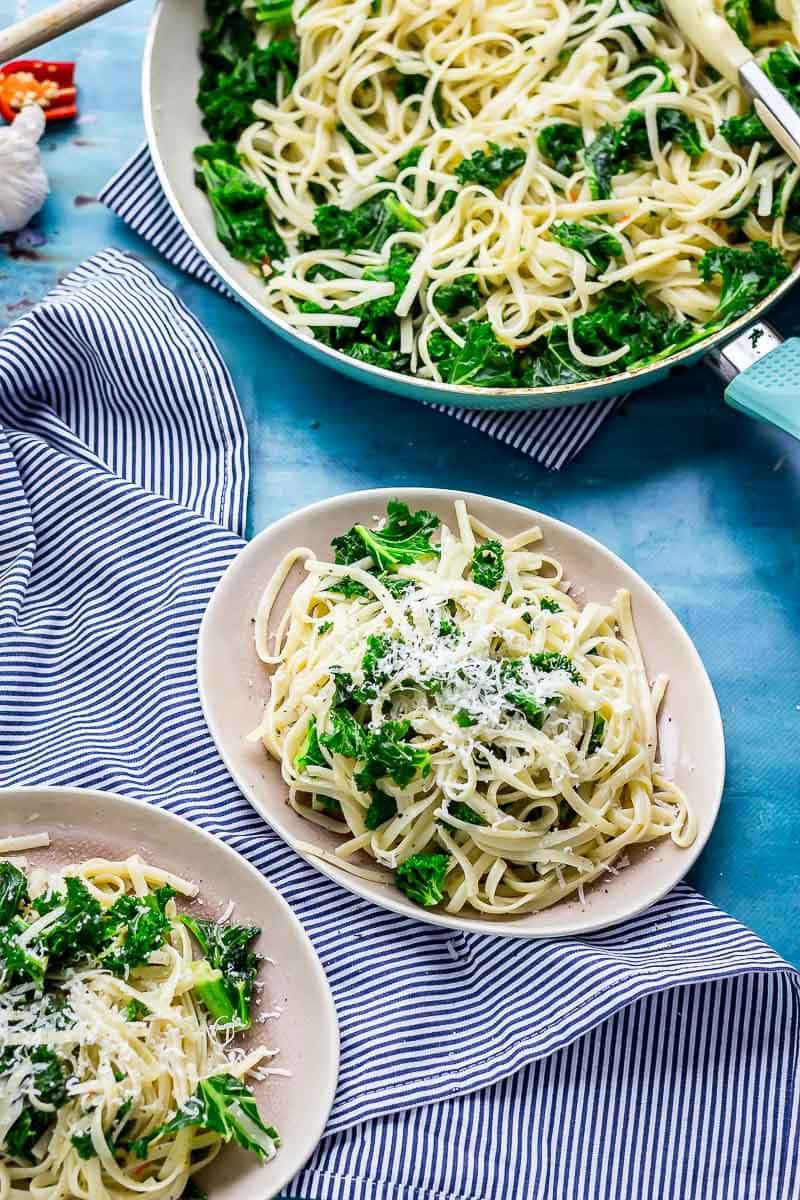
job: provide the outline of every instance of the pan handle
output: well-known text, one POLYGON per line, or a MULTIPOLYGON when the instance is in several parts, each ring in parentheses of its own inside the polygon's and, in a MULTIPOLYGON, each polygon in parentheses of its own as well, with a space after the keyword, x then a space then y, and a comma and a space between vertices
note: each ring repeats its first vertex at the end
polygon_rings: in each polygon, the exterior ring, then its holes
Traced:
POLYGON ((706 360, 727 384, 723 397, 730 406, 749 415, 776 425, 800 440, 800 338, 784 339, 769 323, 760 322, 721 348, 711 351, 706 360))

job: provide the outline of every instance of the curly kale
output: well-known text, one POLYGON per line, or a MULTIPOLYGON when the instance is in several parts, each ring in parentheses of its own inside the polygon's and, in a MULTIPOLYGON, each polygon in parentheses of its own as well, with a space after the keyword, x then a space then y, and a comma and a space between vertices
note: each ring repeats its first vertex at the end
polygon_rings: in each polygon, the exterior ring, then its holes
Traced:
POLYGON ((390 236, 405 229, 418 231, 421 225, 414 216, 405 209, 392 192, 378 194, 351 209, 346 209, 334 204, 324 204, 316 207, 314 221, 317 231, 317 245, 322 249, 339 249, 347 253, 360 249, 379 251, 390 236))
POLYGON ((488 539, 475 548, 472 559, 472 578, 478 585, 489 588, 495 588, 502 579, 505 571, 502 544, 497 539, 488 539))
POLYGON ((444 895, 444 884, 449 865, 449 857, 444 851, 431 853, 420 853, 413 855, 395 869, 394 876, 396 885, 413 903, 425 907, 433 907, 440 903, 444 895))
POLYGON ((556 671, 565 671, 576 684, 583 683, 583 679, 571 659, 561 653, 554 651, 543 651, 529 656, 530 663, 534 670, 549 673, 556 671))
POLYGON ((786 98, 795 109, 800 110, 800 55, 796 49, 788 44, 786 44, 771 52, 764 64, 763 68, 768 77, 775 86, 786 98))
MULTIPOLYGON (((25 1162, 33 1161, 32 1149, 55 1119, 55 1111, 44 1110, 39 1106, 48 1105, 57 1110, 67 1102, 67 1066, 47 1047, 36 1047, 26 1055, 32 1067, 32 1097, 38 1104, 27 1104, 7 1131, 3 1148, 5 1153, 15 1159, 25 1162)), ((20 1059, 14 1056, 13 1062, 0 1068, 0 1076, 13 1065, 17 1065, 20 1059)))
POLYGON ((221 243, 235 258, 259 265, 284 258, 286 252, 286 245, 273 226, 264 189, 247 175, 243 169, 226 159, 210 157, 215 146, 207 146, 196 151, 200 164, 196 177, 197 185, 205 192, 212 207, 217 235, 221 243))
POLYGON ((601 355, 626 347, 624 357, 604 368, 592 368, 578 362, 571 353, 565 326, 556 326, 548 336, 545 346, 538 357, 532 359, 526 373, 526 380, 530 386, 558 386, 596 378, 638 365, 694 336, 700 337, 689 323, 676 321, 664 310, 650 306, 639 288, 633 283, 618 283, 604 290, 596 306, 573 321, 574 339, 586 354, 601 355))
POLYGON ((412 732, 409 721, 404 720, 384 722, 377 730, 367 732, 364 745, 364 767, 353 775, 357 786, 362 791, 371 793, 380 779, 389 777, 400 787, 405 787, 418 773, 426 777, 430 770, 430 752, 414 746, 407 740, 412 732))
POLYGON ((284 28, 292 23, 292 0, 262 0, 255 12, 255 17, 257 21, 271 26, 276 29, 284 28))
MULTIPOLYGON (((650 147, 644 114, 633 110, 617 125, 605 124, 584 152, 584 158, 589 174, 589 187, 593 199, 607 199, 612 195, 613 177, 631 169, 638 159, 649 159, 650 147)), ((703 149, 696 124, 683 111, 665 106, 657 110, 657 125, 660 141, 671 141, 680 145, 691 158, 701 156, 703 149)))
POLYGON ((563 221, 554 223, 549 230, 561 245, 578 251, 599 273, 606 270, 612 258, 622 257, 623 253, 622 243, 611 234, 599 228, 572 222, 563 221))
POLYGON ((107 922, 101 905, 91 894, 83 881, 75 877, 67 877, 64 892, 53 890, 33 900, 33 909, 41 915, 63 906, 64 912, 56 922, 47 928, 37 941, 49 959, 50 967, 64 967, 98 958, 117 930, 116 921, 112 927, 107 922))
POLYGON ((387 522, 381 530, 373 530, 359 524, 332 541, 336 562, 347 565, 369 557, 379 572, 391 571, 398 566, 438 556, 439 550, 429 542, 431 536, 439 526, 439 518, 427 510, 422 510, 412 513, 404 502, 393 500, 387 504, 387 522))
POLYGON ((252 1090, 240 1080, 227 1073, 222 1073, 200 1081, 194 1095, 181 1107, 173 1118, 151 1133, 131 1143, 131 1152, 135 1157, 145 1158, 151 1143, 181 1129, 194 1126, 217 1133, 227 1143, 234 1140, 244 1148, 254 1152, 262 1163, 272 1156, 280 1141, 277 1131, 263 1122, 252 1090))
POLYGON ((320 741, 325 747, 332 751, 354 759, 362 758, 364 752, 366 737, 364 729, 346 707, 334 707, 331 712, 331 731, 320 736, 320 741))
POLYGON ((0 925, 8 924, 17 913, 22 905, 27 903, 29 899, 26 879, 24 874, 9 861, 5 860, 0 863, 0 925))
POLYGON ((294 760, 295 769, 299 772, 303 772, 310 766, 317 766, 324 767, 329 765, 320 748, 315 717, 311 715, 302 743, 294 760))
POLYGON ((624 89, 626 97, 631 101, 635 99, 652 86, 655 80, 661 79, 656 93, 675 91, 675 86, 667 65, 661 58, 656 57, 642 59, 634 64, 637 71, 647 69, 647 73, 638 75, 627 84, 624 89))
POLYGON ((397 815, 397 804, 395 799, 379 789, 373 788, 371 802, 364 817, 366 829, 374 830, 397 815))
POLYGON ((592 754, 602 745, 606 724, 605 719, 596 711, 593 715, 592 729, 587 749, 587 754, 592 754))
POLYGON ((537 146, 541 156, 557 171, 566 177, 575 171, 579 154, 585 148, 581 128, 564 122, 556 122, 544 127, 539 133, 537 139, 537 146))
POLYGON ((752 111, 746 115, 730 117, 722 121, 718 130, 732 147, 748 147, 758 142, 770 146, 775 144, 771 134, 759 117, 752 111))
POLYGON ((481 387, 514 387, 519 385, 516 360, 514 350, 499 340, 489 321, 474 321, 457 323, 453 327, 454 331, 465 340, 461 348, 450 338, 439 330, 434 330, 428 340, 428 348, 432 358, 437 363, 445 381, 451 384, 481 387))
POLYGON ((166 912, 166 906, 176 893, 170 885, 164 885, 142 897, 127 895, 119 897, 105 913, 106 927, 113 939, 112 944, 101 956, 101 963, 116 974, 125 975, 133 968, 148 961, 153 952, 163 946, 169 932, 171 921, 166 912))
POLYGON ((725 18, 740 39, 745 45, 749 45, 751 39, 750 20, 750 0, 725 0, 724 7, 725 18))
POLYGON ((463 159, 456 168, 455 173, 457 180, 463 185, 475 183, 494 191, 521 168, 527 157, 525 149, 518 147, 502 147, 489 141, 487 153, 477 149, 469 158, 463 159))
POLYGON ((467 308, 478 308, 484 302, 479 288, 477 277, 470 273, 465 273, 450 283, 439 287, 434 294, 434 304, 439 311, 452 316, 467 308))
POLYGON ((222 1026, 243 1030, 250 1028, 253 987, 263 959, 249 948, 261 932, 258 927, 237 925, 190 917, 184 914, 179 918, 195 937, 204 957, 193 962, 193 989, 204 1004, 212 1018, 222 1026))
POLYGON ((478 813, 466 803, 461 801, 451 801, 448 806, 447 810, 450 817, 472 825, 481 826, 486 826, 488 823, 485 818, 478 813))
POLYGON ((721 278, 721 291, 719 304, 713 323, 714 328, 721 328, 749 310, 772 291, 789 275, 790 270, 781 253, 763 241, 753 242, 747 250, 740 250, 729 247, 715 247, 707 251, 699 261, 699 270, 704 282, 711 282, 716 275, 721 278))
POLYGON ((201 80, 197 100, 203 115, 203 126, 213 140, 237 141, 243 129, 254 122, 253 104, 258 98, 272 103, 290 90, 297 76, 298 62, 298 48, 290 39, 274 40, 264 49, 257 49, 251 33, 246 48, 231 64, 227 60, 227 43, 204 41, 201 57, 205 68, 201 80))

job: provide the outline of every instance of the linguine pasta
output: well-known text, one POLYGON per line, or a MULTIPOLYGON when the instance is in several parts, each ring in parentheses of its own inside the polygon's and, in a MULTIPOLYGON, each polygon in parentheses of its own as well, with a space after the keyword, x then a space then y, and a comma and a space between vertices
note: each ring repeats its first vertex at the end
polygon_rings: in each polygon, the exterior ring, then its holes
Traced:
POLYGON ((391 505, 386 540, 358 560, 350 541, 354 531, 336 542, 337 562, 324 562, 302 548, 286 557, 266 590, 256 618, 256 645, 261 658, 273 667, 269 699, 257 736, 280 765, 294 810, 343 838, 333 853, 300 847, 369 878, 388 879, 366 861, 394 872, 395 883, 422 905, 441 903, 451 914, 470 908, 489 915, 524 913, 548 907, 614 869, 628 847, 669 836, 679 847, 689 846, 697 835, 694 816, 683 793, 667 777, 658 757, 657 713, 668 681, 649 682, 635 630, 629 594, 621 589, 610 604, 578 603, 569 595, 561 564, 538 548, 538 527, 505 539, 471 515, 459 500, 453 530, 442 524, 439 547, 416 536, 395 549, 403 533, 433 516, 391 505), (291 568, 301 561, 308 577, 294 590, 271 647, 269 631, 277 598, 291 568), (410 878, 418 871, 434 873, 442 888, 418 888, 410 878), (382 572, 382 545, 405 561, 382 572))
MULTIPOLYGON (((697 270, 704 252, 731 242, 765 241, 794 262, 800 252, 800 223, 786 220, 800 171, 772 142, 733 146, 719 130, 724 120, 748 109, 741 91, 708 67, 653 0, 295 0, 289 27, 276 27, 271 5, 245 0, 243 11, 254 23, 261 47, 289 37, 298 45, 297 78, 278 80, 274 99, 255 99, 252 122, 235 142, 244 170, 260 187, 286 248, 282 259, 264 263, 266 304, 300 333, 337 345, 336 336, 366 329, 363 306, 382 301, 397 320, 397 339, 389 359, 369 337, 345 350, 366 361, 410 371, 422 378, 450 381, 443 344, 455 353, 467 339, 464 321, 486 321, 503 346, 538 351, 554 328, 564 328, 571 363, 607 375, 632 364, 630 344, 601 348, 575 338, 574 323, 616 285, 637 285, 649 305, 696 330, 713 320, 719 304, 719 281, 697 270), (380 249, 339 247, 318 236, 321 204, 351 210, 378 197, 398 216, 380 249), (610 194, 598 196, 585 153, 605 127, 617 127, 635 111, 643 116, 639 151, 614 177, 610 194), (494 185, 459 177, 463 162, 492 148, 518 152, 520 164, 494 185), (563 225, 581 224, 612 238, 618 249, 597 259, 570 245, 563 225), (571 126, 581 148, 571 157, 545 154, 541 134, 555 124, 571 126), (394 248, 402 245, 414 259, 398 288, 382 269, 394 248), (469 296, 463 309, 451 290, 469 280, 469 296)), ((753 48, 759 61, 780 44, 798 45, 786 2, 780 18, 752 29, 753 48)), ((647 349, 662 352, 680 335, 666 328, 647 349)), ((549 379, 528 369, 528 378, 539 385, 549 379)))
MULTIPOLYGON (((270 1071, 262 1064, 275 1053, 260 1045, 245 1052, 230 1045, 232 1033, 213 1020, 193 986, 193 946, 188 927, 179 920, 173 896, 191 900, 198 887, 135 856, 121 862, 96 858, 51 874, 38 867, 25 872, 28 889, 14 916, 7 905, 0 930, 0 1193, 3 1200, 34 1196, 42 1200, 135 1200, 177 1200, 185 1194, 191 1177, 214 1159, 231 1135, 265 1160, 275 1154, 279 1136, 262 1122, 244 1078, 270 1071), (126 896, 135 900, 126 934, 102 956, 69 957, 126 896), (162 912, 167 923, 163 942, 140 963, 130 966, 132 944, 162 912), (25 970, 38 962, 44 977, 25 978, 25 970), (64 921, 66 941, 54 942, 51 934, 64 921), (79 880, 67 911, 60 899, 79 880), (21 945, 32 957, 28 965, 13 954, 21 945)), ((0 886, 0 908, 4 903, 20 869, 5 861, 0 886)), ((40 845, 35 838, 4 842, 5 851, 40 845)))

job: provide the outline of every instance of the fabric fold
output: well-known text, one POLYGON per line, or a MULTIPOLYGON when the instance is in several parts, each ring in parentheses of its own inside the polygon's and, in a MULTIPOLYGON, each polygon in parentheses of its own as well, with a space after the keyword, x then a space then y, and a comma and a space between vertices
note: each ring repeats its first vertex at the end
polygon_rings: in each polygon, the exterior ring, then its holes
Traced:
POLYGON ((798 1132, 799 976, 755 935, 683 884, 652 908, 620 926, 575 939, 532 941, 451 932, 375 908, 324 877, 287 847, 242 799, 218 756, 202 717, 195 680, 196 637, 204 609, 219 576, 241 546, 247 488, 245 431, 231 381, 213 345, 184 307, 139 262, 113 251, 92 259, 0 338, 0 784, 69 784, 119 791, 188 817, 238 850, 278 887, 307 928, 332 984, 342 1035, 341 1076, 327 1137, 294 1188, 308 1200, 333 1196, 468 1197, 497 1200, 590 1195, 579 1187, 586 1162, 608 1160, 608 1184, 597 1196, 791 1197, 787 1162, 796 1161, 798 1132), (731 1190, 731 1162, 711 1163, 723 1144, 767 1180, 761 1192, 731 1190), (666 1158, 686 1163, 681 1190, 667 1191, 655 1165, 666 1158), (712 1105, 714 1147, 691 1139, 708 1121, 712 1105), (635 1121, 624 1095, 650 1116, 635 1121), (633 1166, 620 1166, 623 1155, 640 1155, 633 1166))

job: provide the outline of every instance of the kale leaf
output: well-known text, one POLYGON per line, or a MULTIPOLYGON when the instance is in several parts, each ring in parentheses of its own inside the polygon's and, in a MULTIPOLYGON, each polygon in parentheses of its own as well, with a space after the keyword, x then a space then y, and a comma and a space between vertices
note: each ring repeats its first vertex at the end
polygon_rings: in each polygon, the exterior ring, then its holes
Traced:
POLYGON ((294 762, 296 770, 300 772, 305 771, 308 766, 319 766, 323 767, 329 765, 320 748, 316 724, 316 718, 312 715, 309 721, 304 738, 294 762))
POLYGON ((444 894, 443 887, 449 864, 449 856, 444 852, 420 853, 413 855, 396 868, 394 875, 396 885, 415 904, 425 907, 432 907, 440 903, 444 894))
POLYGON ((774 140, 768 129, 757 115, 752 111, 746 115, 727 118, 720 123, 719 131, 732 147, 748 147, 757 142, 763 143, 768 146, 775 145, 774 140))
POLYGON ((249 52, 244 49, 229 63, 227 59, 227 42, 212 42, 210 29, 204 36, 201 57, 205 68, 201 79, 197 102, 203 114, 203 126, 213 140, 236 141, 243 130, 255 120, 252 109, 253 104, 258 98, 275 104, 280 93, 287 94, 296 79, 298 67, 298 48, 290 39, 273 40, 263 49, 256 49, 252 34, 249 30, 249 52))
POLYGON ((597 712, 594 712, 593 719, 592 730, 586 753, 592 754, 599 748, 602 743, 605 731, 606 723, 604 718, 597 712))
MULTIPOLYGON (((584 158, 589 174, 589 187, 593 199, 606 199, 611 196, 613 177, 630 169, 638 159, 649 158, 650 151, 645 118, 641 112, 631 111, 619 125, 603 125, 584 153, 584 158)), ((671 140, 681 146, 690 157, 699 157, 703 150, 696 124, 683 111, 665 106, 657 110, 657 126, 660 140, 671 140)))
POLYGON ((432 359, 436 362, 445 381, 452 384, 486 387, 517 387, 515 354, 513 350, 497 338, 489 321, 473 321, 457 323, 452 327, 464 340, 464 345, 460 347, 449 337, 435 329, 428 339, 428 346, 432 359))
POLYGON ((611 259, 623 256, 623 245, 616 237, 602 229, 578 223, 563 221, 554 223, 551 227, 552 234, 561 245, 575 250, 584 256, 591 265, 599 272, 605 271, 611 259))
POLYGON ((0 925, 8 924, 17 913, 20 907, 29 900, 26 878, 24 874, 9 861, 5 860, 0 863, 0 925))
POLYGON ((537 138, 537 146, 542 157, 557 171, 563 175, 571 175, 576 168, 578 156, 585 146, 580 127, 563 122, 556 122, 541 128, 537 138))
POLYGON ((474 182, 494 191, 524 165, 527 155, 522 147, 502 147, 489 141, 487 153, 477 149, 469 158, 463 159, 456 168, 455 173, 457 179, 463 186, 474 182))
POLYGON ((252 941, 260 935, 260 928, 253 926, 244 926, 191 917, 185 914, 179 919, 189 929, 201 948, 204 958, 195 962, 194 967, 203 962, 209 970, 202 970, 193 986, 215 1020, 225 1026, 243 1030, 250 1028, 253 986, 263 959, 249 948, 252 941))
POLYGON ((714 328, 720 328, 749 310, 776 287, 789 275, 790 269, 780 252, 763 241, 752 242, 748 250, 738 250, 731 247, 714 247, 704 254, 698 265, 701 276, 705 282, 710 282, 718 274, 721 279, 721 292, 719 305, 713 323, 714 328))
POLYGON ((796 110, 800 110, 800 56, 795 48, 788 44, 784 45, 771 52, 763 66, 765 72, 770 80, 796 110))
POLYGON ((392 818, 397 814, 397 804, 395 799, 379 789, 375 787, 372 791, 372 799, 364 818, 367 829, 374 830, 392 818))
POLYGON ((534 670, 549 673, 556 671, 565 671, 576 684, 583 682, 580 674, 571 660, 563 654, 555 651, 543 651, 529 656, 530 663, 534 670))
POLYGON ((385 721, 379 728, 366 734, 364 750, 365 767, 354 775, 357 787, 364 792, 373 792, 380 778, 389 777, 400 787, 404 787, 419 773, 425 776, 430 772, 430 754, 427 750, 413 746, 406 740, 411 732, 409 721, 385 721))
POLYGON ((438 288, 434 294, 434 305, 440 311, 452 316, 467 307, 479 308, 483 301, 479 288, 477 277, 473 274, 465 273, 453 281, 438 288))
POLYGON ((485 826, 489 823, 478 813, 466 803, 461 801, 451 801, 448 805, 447 811, 449 816, 461 821, 478 826, 485 826))
MULTIPOLYGON (((32 1066, 32 1095, 39 1105, 49 1105, 56 1110, 67 1102, 67 1074, 64 1063, 49 1048, 39 1046, 30 1051, 29 1060, 32 1066)), ((55 1113, 29 1103, 22 1111, 8 1130, 5 1140, 4 1149, 9 1156, 22 1161, 32 1161, 32 1148, 55 1119, 55 1113)))
POLYGON ((745 45, 749 45, 751 39, 750 34, 750 7, 749 0, 725 0, 724 7, 725 18, 740 39, 745 45))
POLYGON ((439 518, 427 510, 422 510, 412 513, 404 502, 393 500, 387 504, 387 522, 381 530, 373 530, 359 524, 332 541, 336 562, 347 565, 369 556, 380 572, 390 571, 397 566, 437 556, 440 551, 430 543, 431 534, 439 527, 439 518))
POLYGON ((131 1143, 131 1151, 136 1157, 144 1158, 151 1143, 164 1136, 190 1126, 196 1126, 217 1133, 227 1143, 234 1139, 244 1148, 255 1153, 262 1163, 271 1157, 280 1140, 276 1130, 264 1123, 259 1113, 255 1097, 248 1086, 228 1073, 222 1073, 200 1081, 194 1095, 181 1107, 173 1118, 151 1133, 131 1143))
POLYGON ((624 89, 626 97, 630 100, 636 99, 653 84, 654 80, 660 77, 661 81, 656 93, 673 91, 675 86, 666 63, 660 57, 651 57, 635 63, 635 69, 640 70, 648 69, 647 74, 638 75, 627 84, 624 89))
POLYGON ((284 28, 292 23, 292 0, 262 0, 255 12, 255 17, 258 22, 267 24, 275 28, 284 28))
POLYGON ((504 573, 504 559, 502 545, 497 539, 488 539, 475 548, 472 559, 472 573, 473 579, 478 585, 489 588, 494 588, 502 580, 504 573))
MULTIPOLYGON (((200 170, 196 174, 197 185, 206 193, 212 208, 217 236, 224 247, 236 258, 259 265, 283 258, 286 253, 286 245, 273 226, 264 189, 247 175, 243 169, 222 158, 211 159, 200 154, 200 170)), ((212 147, 200 147, 202 152, 212 147)))
POLYGON ((332 751, 357 760, 363 756, 366 735, 364 730, 352 714, 344 707, 336 707, 331 710, 331 719, 332 727, 331 731, 322 735, 320 739, 321 743, 332 751))
POLYGON ((347 253, 357 249, 379 251, 390 236, 404 229, 419 230, 420 224, 402 205, 392 192, 383 192, 350 209, 346 209, 334 204, 318 205, 314 215, 314 223, 317 229, 319 249, 340 249, 347 253))
POLYGON ((115 941, 101 957, 101 964, 117 974, 126 974, 133 968, 148 961, 151 954, 163 945, 169 932, 171 921, 165 912, 166 906, 176 893, 170 885, 164 885, 144 896, 123 895, 118 898, 105 913, 106 928, 115 941))

